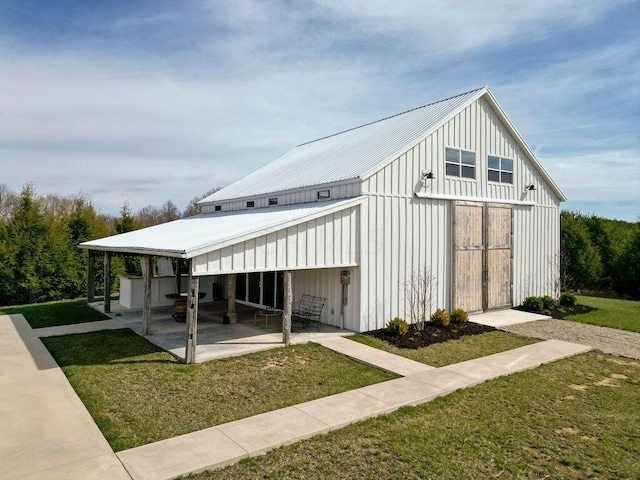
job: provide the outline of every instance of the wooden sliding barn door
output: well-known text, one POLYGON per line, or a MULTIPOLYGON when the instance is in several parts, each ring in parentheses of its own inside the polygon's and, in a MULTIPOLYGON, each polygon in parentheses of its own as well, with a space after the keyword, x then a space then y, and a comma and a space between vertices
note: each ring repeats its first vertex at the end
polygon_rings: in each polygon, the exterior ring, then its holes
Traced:
POLYGON ((483 224, 483 204, 464 202, 458 202, 454 205, 453 228, 453 239, 454 243, 453 254, 453 307, 463 309, 469 312, 483 311, 483 267, 484 259, 483 224))
POLYGON ((512 254, 512 210, 511 206, 466 202, 455 202, 453 220, 453 308, 461 308, 469 312, 480 312, 488 309, 511 306, 512 254))
POLYGON ((504 307, 511 307, 512 301, 512 207, 503 205, 488 205, 486 211, 486 234, 485 238, 486 252, 485 268, 486 272, 486 299, 485 309, 490 309, 504 307))

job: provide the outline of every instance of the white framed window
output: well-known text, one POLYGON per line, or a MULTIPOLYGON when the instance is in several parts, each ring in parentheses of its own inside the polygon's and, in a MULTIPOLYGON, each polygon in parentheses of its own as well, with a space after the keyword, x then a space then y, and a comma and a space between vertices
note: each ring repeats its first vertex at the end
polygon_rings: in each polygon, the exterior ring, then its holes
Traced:
POLYGON ((330 190, 326 189, 328 190, 322 190, 317 192, 317 198, 318 200, 329 199, 330 197, 330 190))
POLYGON ((447 147, 445 150, 445 167, 446 175, 451 176, 474 179, 476 178, 476 156, 475 152, 466 151, 447 147))
POLYGON ((495 182, 513 184, 513 173, 514 163, 512 159, 488 155, 488 181, 495 182))
POLYGON ((215 205, 214 210, 214 211, 218 212, 216 211, 221 211, 222 208, 221 205, 215 205))
POLYGON ((268 200, 268 204, 269 206, 273 206, 278 205, 278 198, 276 197, 274 198, 269 198, 268 200))
POLYGON ((246 208, 254 208, 255 206, 255 201, 251 200, 253 201, 247 201, 246 204, 246 208))

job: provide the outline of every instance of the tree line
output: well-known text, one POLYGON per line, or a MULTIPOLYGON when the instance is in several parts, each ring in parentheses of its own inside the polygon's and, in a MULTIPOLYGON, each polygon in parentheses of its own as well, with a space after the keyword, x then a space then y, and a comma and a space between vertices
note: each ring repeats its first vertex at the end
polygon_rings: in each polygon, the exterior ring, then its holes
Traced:
POLYGON ((562 211, 561 216, 561 288, 566 291, 589 290, 614 294, 640 300, 640 216, 636 223, 607 219, 596 216, 587 216, 576 212, 562 211))
MULTIPOLYGON (((215 188, 192 198, 183 212, 170 200, 160 207, 147 206, 133 213, 126 202, 122 206, 119 217, 103 214, 83 194, 64 196, 52 194, 40 195, 32 184, 26 184, 19 193, 13 192, 5 184, 0 184, 0 305, 24 304, 80 297, 87 292, 87 252, 78 248, 78 244, 86 241, 126 232, 194 215, 199 213, 198 201, 219 189, 215 188)), ((116 283, 121 273, 138 274, 140 266, 134 257, 115 256, 112 261, 112 282, 116 283)), ((103 273, 99 267, 96 271, 96 294, 103 294, 103 273)))

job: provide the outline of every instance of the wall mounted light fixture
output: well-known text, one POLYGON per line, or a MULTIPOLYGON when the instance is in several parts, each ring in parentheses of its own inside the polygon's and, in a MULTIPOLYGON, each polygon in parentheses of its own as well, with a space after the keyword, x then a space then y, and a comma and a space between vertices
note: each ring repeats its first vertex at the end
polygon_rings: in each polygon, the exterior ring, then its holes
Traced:
POLYGON ((425 172, 427 171, 423 171, 422 174, 423 179, 426 179, 431 180, 435 179, 435 175, 431 171, 425 172))
POLYGON ((525 192, 530 191, 535 191, 536 189, 533 183, 529 185, 525 185, 525 192))

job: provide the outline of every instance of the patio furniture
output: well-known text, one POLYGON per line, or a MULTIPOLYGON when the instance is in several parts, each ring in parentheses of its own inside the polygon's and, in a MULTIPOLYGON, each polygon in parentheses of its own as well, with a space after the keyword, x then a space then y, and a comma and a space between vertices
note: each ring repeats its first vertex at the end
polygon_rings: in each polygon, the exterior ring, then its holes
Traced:
MULTIPOLYGON (((187 306, 187 298, 188 294, 186 293, 175 293, 165 294, 166 298, 174 301, 175 313, 171 316, 178 322, 186 322, 187 306)), ((198 296, 200 300, 206 296, 206 292, 200 292, 198 296)))
POLYGON ((265 321, 265 326, 267 326, 269 318, 277 317, 281 317, 282 313, 282 310, 274 308, 267 307, 266 309, 258 311, 254 314, 254 320, 256 325, 258 321, 258 317, 263 317, 265 321))
POLYGON ((296 306, 292 311, 292 322, 301 323, 304 328, 308 328, 313 322, 319 331, 320 320, 321 312, 327 299, 320 297, 304 294, 303 294, 300 301, 295 304, 296 306))

